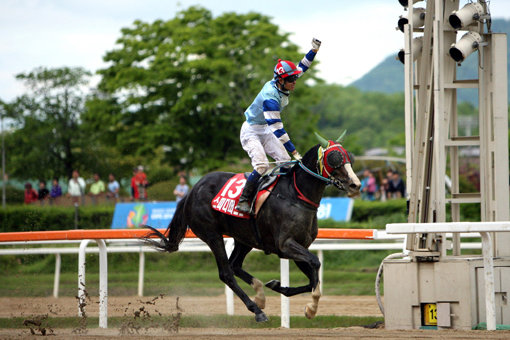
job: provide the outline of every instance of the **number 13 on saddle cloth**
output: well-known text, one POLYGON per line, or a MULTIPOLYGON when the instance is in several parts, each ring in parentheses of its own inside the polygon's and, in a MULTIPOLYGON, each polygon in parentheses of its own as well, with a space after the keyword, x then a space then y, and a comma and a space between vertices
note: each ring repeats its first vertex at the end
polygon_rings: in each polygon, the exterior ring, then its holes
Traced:
MULTIPOLYGON (((238 202, 246 182, 246 178, 244 173, 239 173, 230 178, 216 195, 211 203, 213 209, 225 214, 240 218, 248 219, 252 217, 248 214, 242 213, 236 210, 235 208, 238 202)), ((272 188, 277 184, 277 179, 267 187, 257 193, 255 207, 255 217, 262 205, 271 192, 272 188)))

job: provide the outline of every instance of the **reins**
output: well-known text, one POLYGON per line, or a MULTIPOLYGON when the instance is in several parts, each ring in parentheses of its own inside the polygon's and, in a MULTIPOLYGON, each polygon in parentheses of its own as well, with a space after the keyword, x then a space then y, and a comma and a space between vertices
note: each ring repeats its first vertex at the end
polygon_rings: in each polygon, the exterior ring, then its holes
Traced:
POLYGON ((271 175, 283 175, 287 173, 285 172, 280 172, 276 171, 281 169, 280 168, 284 167, 284 166, 298 163, 301 168, 306 172, 314 177, 326 182, 327 184, 328 185, 333 184, 335 181, 314 172, 305 166, 302 162, 302 161, 293 160, 288 162, 281 164, 277 166, 272 170, 271 175))
MULTIPOLYGON (((330 178, 327 178, 311 170, 303 164, 302 160, 291 160, 293 161, 286 162, 277 166, 271 171, 271 175, 277 176, 278 175, 284 175, 288 172, 282 172, 281 168, 289 165, 298 164, 302 170, 303 170, 308 174, 322 181, 326 182, 326 186, 340 182, 338 180, 334 180, 330 178)), ((303 201, 317 208, 321 205, 312 201, 305 196, 302 193, 297 186, 295 175, 295 171, 293 177, 293 181, 294 187, 298 194, 298 198, 303 201)), ((319 156, 317 162, 317 166, 319 170, 323 168, 322 161, 322 157, 319 156)), ((321 153, 321 148, 319 148, 319 153, 321 153)), ((339 184, 343 186, 341 182, 339 184)), ((330 174, 326 171, 328 175, 330 174)))

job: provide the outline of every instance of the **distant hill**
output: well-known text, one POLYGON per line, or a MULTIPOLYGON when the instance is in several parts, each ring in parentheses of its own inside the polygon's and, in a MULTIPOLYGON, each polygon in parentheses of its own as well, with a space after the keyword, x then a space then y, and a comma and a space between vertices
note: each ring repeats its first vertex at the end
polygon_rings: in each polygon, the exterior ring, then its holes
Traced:
MULTIPOLYGON (((388 57, 362 77, 349 85, 359 88, 361 91, 371 91, 389 93, 404 92, 404 66, 396 57, 398 51, 393 55, 388 57)), ((473 52, 457 69, 457 79, 472 79, 477 78, 477 70, 478 54, 473 52)), ((492 23, 492 31, 498 33, 506 33, 510 40, 510 20, 500 19, 494 19, 492 23)), ((466 101, 471 103, 476 106, 477 104, 477 91, 473 89, 465 89, 458 91, 458 96, 459 102, 466 101)), ((510 57, 508 57, 508 70, 510 75, 510 57)), ((507 56, 510 56, 510 47, 508 46, 507 56)), ((510 81, 509 83, 509 99, 510 97, 510 81)))

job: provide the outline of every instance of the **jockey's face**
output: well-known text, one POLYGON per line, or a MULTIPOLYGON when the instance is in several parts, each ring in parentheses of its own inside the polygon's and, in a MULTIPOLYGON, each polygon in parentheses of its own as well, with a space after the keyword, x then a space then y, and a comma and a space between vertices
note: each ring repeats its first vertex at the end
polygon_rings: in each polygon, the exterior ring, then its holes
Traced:
POLYGON ((280 84, 282 89, 288 91, 293 91, 295 88, 297 77, 298 79, 297 75, 293 75, 282 79, 282 81, 280 84))
POLYGON ((285 90, 289 91, 293 91, 295 88, 296 83, 296 79, 295 79, 291 82, 284 80, 284 82, 283 86, 285 90))

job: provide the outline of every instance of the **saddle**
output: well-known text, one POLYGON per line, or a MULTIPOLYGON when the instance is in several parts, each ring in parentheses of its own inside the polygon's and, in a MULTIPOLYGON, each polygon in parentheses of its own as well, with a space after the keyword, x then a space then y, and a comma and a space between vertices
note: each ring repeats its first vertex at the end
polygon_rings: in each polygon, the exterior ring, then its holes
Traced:
MULTIPOLYGON (((253 216, 252 215, 242 213, 236 210, 235 208, 238 202, 247 179, 250 173, 238 173, 229 179, 212 200, 211 205, 213 209, 225 214, 240 218, 249 219, 253 216)), ((263 204, 267 199, 271 193, 279 178, 279 175, 268 174, 261 177, 258 183, 255 197, 252 202, 252 208, 254 218, 258 214, 263 204)))

